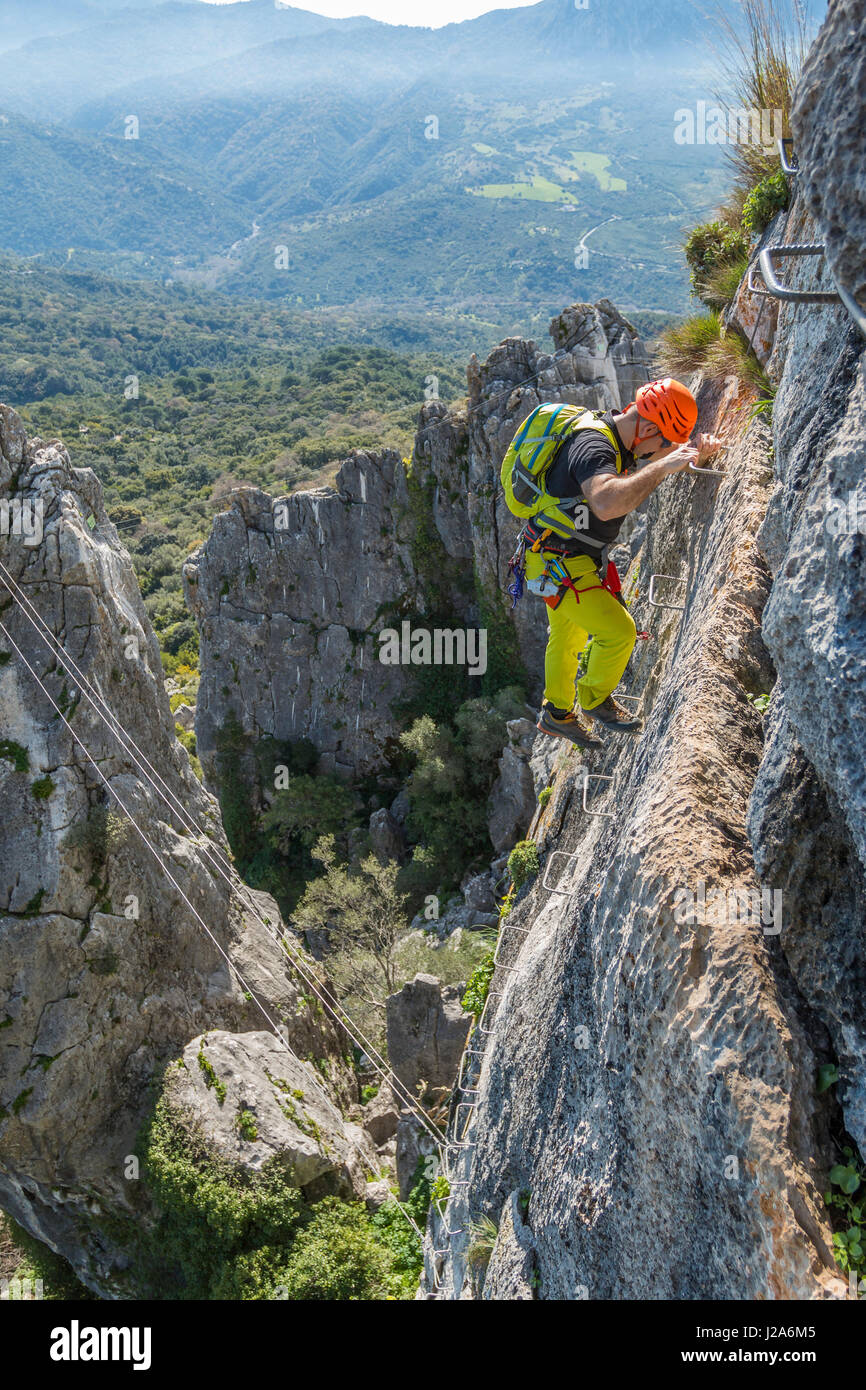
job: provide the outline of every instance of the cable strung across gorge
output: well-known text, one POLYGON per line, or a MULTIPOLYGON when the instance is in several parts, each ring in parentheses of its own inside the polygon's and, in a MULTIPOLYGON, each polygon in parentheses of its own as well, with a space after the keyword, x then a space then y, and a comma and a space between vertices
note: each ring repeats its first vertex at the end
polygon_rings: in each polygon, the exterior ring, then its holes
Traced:
POLYGON ((0 580, 12 598, 18 601, 19 609, 43 642, 53 644, 53 655, 81 688, 82 694, 137 767, 143 777, 169 809, 199 840, 199 847, 214 869, 269 935, 289 956, 296 969, 331 1016, 369 1057, 374 1069, 380 1074, 439 1145, 445 1138, 414 1097, 324 983, 315 974, 294 943, 277 931, 263 914, 229 860, 202 829, 144 754, 121 726, 105 701, 68 654, 5 566, 0 561, 0 580))
MULTIPOLYGON (((245 993, 260 1011, 282 1048, 303 1069, 303 1064, 294 1052, 280 1026, 271 1016, 176 880, 160 854, 140 827, 122 798, 111 784, 79 735, 74 729, 38 674, 22 652, 1 620, 0 631, 41 690, 72 737, 93 767, 102 782, 199 925, 219 953, 245 993)), ((422 1240, 423 1234, 415 1221, 397 1200, 393 1199, 407 1221, 422 1240)), ((352 1148, 375 1176, 379 1175, 357 1144, 350 1140, 352 1148)))

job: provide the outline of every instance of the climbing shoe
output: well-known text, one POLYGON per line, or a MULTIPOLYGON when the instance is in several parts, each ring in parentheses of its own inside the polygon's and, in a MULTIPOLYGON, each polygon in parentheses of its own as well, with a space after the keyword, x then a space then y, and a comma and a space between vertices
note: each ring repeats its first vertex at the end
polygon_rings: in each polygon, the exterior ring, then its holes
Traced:
POLYGON ((602 703, 590 709, 581 709, 581 713, 588 719, 596 722, 604 728, 615 732, 628 733, 640 733, 643 727, 643 721, 639 716, 630 714, 621 706, 616 703, 612 696, 608 696, 602 703))
POLYGON ((603 746, 601 742, 594 738, 583 722, 580 715, 572 710, 561 710, 548 704, 543 704, 536 727, 542 732, 550 735, 567 739, 582 748, 597 748, 603 746))

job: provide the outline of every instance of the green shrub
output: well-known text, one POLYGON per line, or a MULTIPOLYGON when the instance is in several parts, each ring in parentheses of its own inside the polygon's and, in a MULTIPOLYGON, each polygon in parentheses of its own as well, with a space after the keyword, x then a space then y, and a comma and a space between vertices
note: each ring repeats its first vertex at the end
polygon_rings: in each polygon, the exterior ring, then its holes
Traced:
POLYGON ((694 316, 665 331, 661 337, 658 357, 662 370, 678 378, 700 371, 710 379, 723 380, 734 375, 745 387, 768 399, 773 394, 773 388, 762 366, 743 338, 735 331, 724 332, 719 313, 712 312, 707 315, 694 316))
POLYGON ((204 1052, 205 1041, 203 1038, 197 1057, 198 1065, 204 1076, 205 1084, 208 1089, 213 1089, 217 1098, 219 1105, 222 1106, 226 1098, 227 1090, 225 1083, 219 1079, 212 1064, 204 1052))
POLYGON ((723 310, 732 302, 748 269, 749 261, 747 255, 742 258, 719 266, 708 272, 704 278, 701 298, 706 305, 714 310, 723 310))
POLYGON ((293 910, 315 870, 311 850, 326 835, 343 835, 358 819, 355 794, 342 780, 327 774, 314 774, 318 753, 307 739, 293 744, 266 737, 256 743, 244 733, 234 712, 230 712, 216 738, 218 792, 225 831, 242 875, 251 886, 272 892, 286 915, 293 910), (275 791, 275 770, 279 765, 288 769, 288 786, 275 791), (261 814, 255 809, 265 787, 271 798, 271 805, 261 814))
POLYGON ((470 1231, 470 1242, 466 1254, 467 1263, 472 1270, 479 1274, 484 1274, 489 1264, 498 1235, 498 1226, 492 1218, 482 1216, 478 1221, 471 1224, 470 1231))
POLYGON ((538 802, 539 806, 543 808, 547 805, 551 798, 553 793, 553 789, 551 786, 547 786, 539 793, 538 802))
POLYGON ((540 867, 539 862, 538 848, 534 841, 526 839, 517 843, 510 853, 507 863, 507 868, 516 889, 520 889, 527 881, 538 873, 540 867))
POLYGON ((90 857, 94 868, 101 868, 110 853, 120 848, 125 843, 131 825, 124 815, 102 803, 89 809, 85 818, 75 821, 66 835, 66 846, 76 848, 82 848, 90 857))
POLYGON ((38 799, 48 799, 55 789, 55 785, 49 774, 35 781, 31 785, 31 790, 34 797, 38 799))
POLYGON ((43 1281, 42 1297, 47 1301, 84 1300, 94 1300, 96 1296, 80 1282, 68 1262, 45 1245, 33 1237, 9 1217, 0 1214, 0 1238, 5 1232, 21 1254, 21 1263, 11 1277, 18 1280, 43 1281))
POLYGON ((13 763, 16 772, 25 772, 29 770, 29 755, 27 749, 15 741, 5 740, 0 740, 0 757, 13 763))
POLYGON ((366 1300, 414 1297, 420 1265, 420 1243, 395 1204, 388 1203, 371 1217, 362 1203, 344 1202, 331 1196, 311 1205, 288 1181, 279 1163, 273 1161, 254 1174, 230 1164, 209 1149, 200 1131, 161 1096, 136 1145, 142 1164, 142 1177, 158 1208, 157 1225, 145 1232, 138 1228, 132 1253, 141 1294, 159 1299, 215 1299, 366 1300))
POLYGON ((181 744, 191 755, 195 755, 197 750, 196 736, 194 730, 187 730, 177 722, 175 728, 176 737, 181 744))
POLYGON ((409 831, 422 842, 403 878, 407 889, 416 893, 445 890, 458 883, 471 863, 489 860, 490 844, 487 822, 487 800, 498 770, 498 758, 507 737, 506 722, 524 712, 520 687, 507 687, 499 691, 492 701, 479 699, 466 700, 456 712, 452 726, 436 722, 428 713, 415 721, 399 738, 400 745, 416 763, 408 785, 410 805, 409 831))
POLYGON ((764 231, 778 211, 788 207, 789 199, 789 189, 787 177, 779 167, 758 183, 747 196, 744 203, 742 220, 744 228, 755 237, 759 237, 764 231))
POLYGON ((659 356, 662 369, 679 379, 702 369, 711 348, 720 340, 721 322, 719 314, 714 311, 708 314, 690 316, 663 332, 660 338, 659 356))
POLYGON ((684 254, 690 269, 692 288, 697 297, 704 300, 709 287, 709 278, 726 267, 741 265, 748 257, 749 248, 746 235, 742 228, 733 226, 726 222, 718 220, 696 226, 688 235, 684 244, 684 254))
POLYGON ((235 1127, 242 1138, 250 1143, 258 1138, 258 1130, 255 1117, 249 1110, 245 1109, 238 1113, 235 1120, 235 1127))
POLYGON ((490 950, 472 973, 462 1000, 462 1007, 464 1011, 473 1014, 476 1020, 481 1016, 488 996, 490 985, 494 972, 494 950, 490 950))
POLYGON ((853 1271, 859 1280, 866 1277, 866 1183, 853 1149, 848 1145, 842 1150, 846 1163, 834 1165, 829 1174, 830 1187, 824 1194, 825 1204, 836 1212, 836 1222, 845 1227, 833 1234, 833 1252, 837 1263, 844 1272, 853 1271))

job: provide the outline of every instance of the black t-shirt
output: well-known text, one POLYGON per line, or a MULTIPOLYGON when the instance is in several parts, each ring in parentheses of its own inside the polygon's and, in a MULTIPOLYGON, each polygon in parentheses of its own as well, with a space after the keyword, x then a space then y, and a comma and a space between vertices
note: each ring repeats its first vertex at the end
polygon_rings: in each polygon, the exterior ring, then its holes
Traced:
MULTIPOLYGON (((581 430, 561 446, 546 476, 544 485, 547 492, 558 498, 583 497, 583 485, 590 478, 598 474, 617 476, 616 451, 604 434, 595 430, 581 430)), ((596 517, 589 506, 590 518, 589 535, 606 542, 613 542, 618 534, 625 516, 604 521, 596 517)), ((634 455, 623 446, 614 422, 613 412, 605 412, 598 418, 611 428, 620 444, 624 473, 635 466, 634 455)))

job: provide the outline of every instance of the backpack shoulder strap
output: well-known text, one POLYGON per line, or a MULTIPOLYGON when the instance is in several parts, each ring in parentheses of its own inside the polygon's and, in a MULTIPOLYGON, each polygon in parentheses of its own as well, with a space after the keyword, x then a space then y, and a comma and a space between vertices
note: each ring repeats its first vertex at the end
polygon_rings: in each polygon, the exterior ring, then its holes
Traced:
POLYGON ((602 420, 599 415, 594 412, 588 412, 586 416, 574 422, 570 434, 570 438, 579 431, 594 430, 600 433, 610 442, 614 449, 616 458, 616 468, 618 474, 623 472, 625 468, 621 447, 613 429, 602 420))

